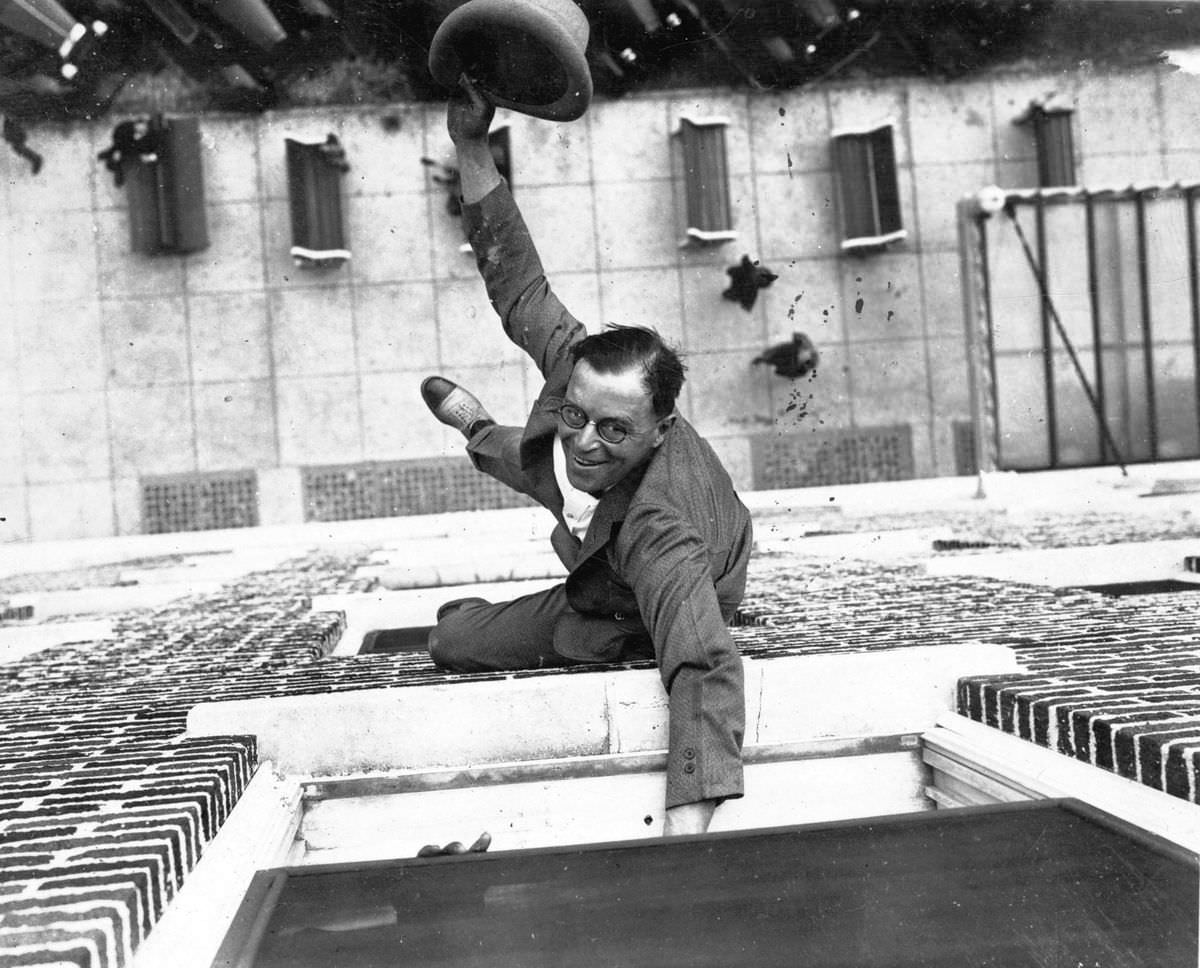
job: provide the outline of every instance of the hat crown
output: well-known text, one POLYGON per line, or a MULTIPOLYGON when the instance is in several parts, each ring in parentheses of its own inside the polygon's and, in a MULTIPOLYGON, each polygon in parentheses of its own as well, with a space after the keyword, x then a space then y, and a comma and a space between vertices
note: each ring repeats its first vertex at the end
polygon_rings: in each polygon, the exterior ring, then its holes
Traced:
POLYGON ((468 0, 445 17, 435 34, 429 52, 429 71, 438 82, 453 88, 465 73, 481 93, 498 106, 548 120, 573 121, 586 111, 592 95, 592 80, 585 56, 590 27, 586 16, 572 0, 468 0))

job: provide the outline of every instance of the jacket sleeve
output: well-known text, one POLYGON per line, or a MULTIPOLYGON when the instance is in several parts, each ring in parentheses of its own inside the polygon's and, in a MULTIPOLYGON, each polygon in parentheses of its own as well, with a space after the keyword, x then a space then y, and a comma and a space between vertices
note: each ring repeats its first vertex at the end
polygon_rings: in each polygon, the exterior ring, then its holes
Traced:
POLYGON ((569 353, 571 344, 586 335, 586 329, 563 306, 549 286, 537 250, 506 183, 502 182, 479 202, 462 206, 464 224, 492 305, 500 317, 505 332, 512 341, 530 355, 547 381, 565 384, 572 366, 569 353))
POLYGON ((670 507, 639 505, 623 523, 617 543, 618 569, 632 584, 643 621, 653 640, 660 671, 669 699, 669 734, 666 807, 705 800, 740 797, 743 793, 741 752, 746 718, 742 661, 721 614, 705 544, 694 528, 670 507))

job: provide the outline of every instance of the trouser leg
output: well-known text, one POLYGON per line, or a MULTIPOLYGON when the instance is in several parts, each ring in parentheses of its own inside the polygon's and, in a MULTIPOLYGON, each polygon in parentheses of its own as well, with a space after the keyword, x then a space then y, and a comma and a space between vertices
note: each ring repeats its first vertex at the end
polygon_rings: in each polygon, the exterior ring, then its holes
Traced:
POLYGON ((617 618, 579 614, 569 606, 563 584, 498 605, 476 598, 449 601, 439 611, 437 624, 428 637, 431 658, 438 667, 448 671, 465 672, 512 670, 654 658, 654 651, 648 635, 637 616, 617 618))
POLYGON ((526 492, 526 479, 520 465, 520 446, 523 435, 522 428, 492 424, 484 428, 471 437, 467 446, 467 452, 475 467, 520 492, 526 492))
POLYGON ((553 647, 554 629, 559 618, 569 610, 564 585, 560 584, 546 590, 524 596, 509 602, 493 604, 479 599, 466 599, 459 604, 449 601, 441 610, 439 620, 429 637, 430 656, 437 666, 448 671, 471 672, 525 669, 564 665, 567 661, 556 653, 553 647))

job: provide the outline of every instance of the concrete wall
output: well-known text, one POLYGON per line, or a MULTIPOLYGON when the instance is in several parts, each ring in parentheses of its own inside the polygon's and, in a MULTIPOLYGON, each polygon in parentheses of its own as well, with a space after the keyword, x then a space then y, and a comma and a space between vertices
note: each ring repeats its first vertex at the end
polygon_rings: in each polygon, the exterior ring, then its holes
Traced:
MULTIPOLYGON (((445 372, 479 393, 500 420, 519 421, 537 392, 534 372, 502 337, 445 200, 421 157, 452 161, 441 108, 399 105, 388 108, 202 118, 210 248, 194 255, 146 257, 130 254, 127 198, 96 160, 115 122, 31 129, 31 143, 47 157, 39 177, 11 152, 0 153, 0 422, 5 435, 0 471, 0 540, 39 540, 141 532, 141 476, 250 468, 258 470, 263 524, 302 520, 299 467, 459 454, 457 441, 425 413, 417 388, 426 373, 445 372), (313 271, 292 265, 283 137, 320 137, 336 132, 353 167, 344 184, 351 261, 338 269, 313 271)), ((752 436, 904 424, 911 426, 915 476, 954 474, 952 425, 969 417, 954 202, 987 183, 1020 188, 1036 181, 1030 134, 1011 123, 1032 99, 1053 91, 1075 105, 1078 164, 1086 183, 1200 177, 1200 101, 1195 78, 1149 70, 1128 76, 997 76, 949 85, 925 81, 827 85, 787 93, 680 93, 595 103, 582 121, 560 126, 510 114, 515 189, 560 296, 593 330, 608 320, 650 323, 680 343, 691 359, 682 411, 719 447, 740 487, 757 487, 748 443, 752 436), (889 119, 894 122, 906 240, 875 256, 842 255, 830 157, 830 131, 889 119), (683 112, 726 116, 736 241, 709 248, 683 248, 683 192, 672 134, 683 112), (797 330, 808 332, 823 354, 818 377, 793 384, 749 363, 758 351, 797 330), (731 265, 747 254, 780 275, 749 312, 721 297, 731 265)))

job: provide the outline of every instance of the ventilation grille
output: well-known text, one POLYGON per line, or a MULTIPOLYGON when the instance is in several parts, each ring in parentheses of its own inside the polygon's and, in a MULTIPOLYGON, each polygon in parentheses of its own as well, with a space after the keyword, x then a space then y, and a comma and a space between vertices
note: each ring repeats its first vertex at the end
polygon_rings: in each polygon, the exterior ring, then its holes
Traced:
POLYGON ((302 472, 305 514, 305 521, 331 521, 533 506, 532 501, 474 468, 468 459, 443 458, 392 462, 381 462, 304 468, 302 472))
POLYGON ((142 529, 144 533, 161 533, 251 527, 259 525, 256 472, 250 471, 163 476, 142 479, 142 529))
POLYGON ((955 421, 952 425, 954 459, 956 472, 959 476, 975 474, 979 471, 976 450, 976 437, 973 425, 970 421, 955 421))
POLYGON ((755 488, 765 490, 824 485, 860 483, 912 479, 915 475, 911 428, 904 426, 823 431, 783 436, 762 436, 750 438, 755 488))

